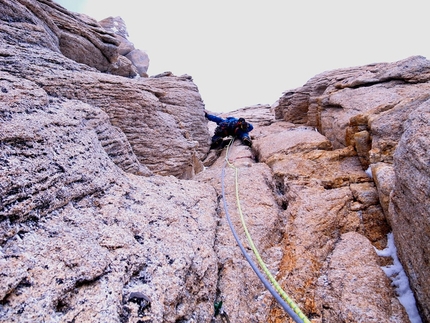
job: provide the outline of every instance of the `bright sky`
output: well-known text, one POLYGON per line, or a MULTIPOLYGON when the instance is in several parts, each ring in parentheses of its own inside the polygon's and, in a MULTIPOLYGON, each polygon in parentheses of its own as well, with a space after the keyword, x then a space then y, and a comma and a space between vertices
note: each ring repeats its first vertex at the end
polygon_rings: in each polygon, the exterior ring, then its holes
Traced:
POLYGON ((298 1, 266 0, 220 0, 215 1, 189 0, 54 0, 71 11, 83 13, 99 21, 110 16, 120 16, 126 23, 130 41, 139 49, 146 51, 150 59, 149 76, 169 71, 176 75, 191 74, 208 111, 227 112, 255 104, 272 104, 286 91, 300 87, 314 76, 328 70, 384 62, 392 62, 416 55, 422 55, 430 60, 430 43, 428 39, 428 19, 427 0, 394 1, 390 0, 362 0, 358 1, 338 0, 302 0, 298 1))

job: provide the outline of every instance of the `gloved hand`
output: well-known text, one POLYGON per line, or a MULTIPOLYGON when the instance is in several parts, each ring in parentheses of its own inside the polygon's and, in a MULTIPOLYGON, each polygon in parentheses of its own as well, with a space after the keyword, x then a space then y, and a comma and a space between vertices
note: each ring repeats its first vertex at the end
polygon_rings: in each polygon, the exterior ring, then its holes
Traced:
POLYGON ((208 118, 208 114, 205 110, 205 117, 208 118))

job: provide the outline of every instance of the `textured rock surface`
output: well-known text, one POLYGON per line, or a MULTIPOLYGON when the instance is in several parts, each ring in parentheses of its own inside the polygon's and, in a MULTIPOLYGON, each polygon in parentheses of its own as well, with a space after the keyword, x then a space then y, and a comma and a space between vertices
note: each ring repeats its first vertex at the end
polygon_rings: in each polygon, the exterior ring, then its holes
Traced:
MULTIPOLYGON (((112 124, 124 133, 139 161, 155 173, 163 175, 173 175, 185 178, 189 178, 203 167, 198 160, 203 158, 208 150, 208 130, 204 122, 203 105, 198 89, 189 76, 178 77, 171 75, 167 77, 131 79, 99 73, 86 66, 70 60, 59 53, 38 45, 36 39, 31 38, 28 43, 22 42, 22 46, 16 46, 15 22, 5 21, 2 25, 4 32, 1 33, 2 41, 2 54, 0 60, 3 71, 35 83, 52 97, 60 97, 79 100, 102 109, 107 113, 112 124)), ((31 12, 26 11, 26 16, 33 17, 31 12)), ((36 1, 31 3, 36 7, 40 4, 36 1)), ((121 155, 121 151, 115 153, 121 155)))
POLYGON ((400 256, 409 275, 412 286, 420 303, 421 309, 428 322, 430 315, 430 275, 430 257, 429 253, 430 247, 430 180, 430 158, 429 154, 430 144, 428 135, 430 130, 430 100, 427 100, 414 111, 410 115, 404 126, 405 130, 401 138, 394 156, 394 169, 396 181, 391 195, 390 212, 390 219, 396 241, 399 241, 398 248, 400 256))
POLYGON ((427 255, 430 247, 428 240, 430 209, 427 204, 428 198, 429 167, 428 156, 430 141, 423 135, 428 132, 428 115, 430 76, 430 62, 423 57, 415 56, 393 63, 384 63, 326 72, 316 76, 310 80, 301 88, 285 93, 274 105, 275 117, 289 122, 299 122, 305 125, 315 127, 332 142, 334 148, 352 146, 357 154, 363 169, 369 167, 376 184, 381 205, 395 235, 401 260, 411 280, 412 287, 425 322, 430 322, 429 314, 428 283, 425 277, 429 276, 429 260, 427 255))
POLYGON ((216 257, 213 247, 215 228, 215 199, 210 188, 190 181, 180 182, 172 178, 151 177, 151 179, 121 176, 108 173, 116 176, 103 191, 74 200, 50 213, 18 223, 10 220, 10 229, 18 231, 2 245, 2 304, 1 308, 2 320, 9 322, 53 322, 60 321, 103 322, 136 321, 144 316, 158 322, 171 322, 193 318, 197 321, 206 322, 210 320, 215 295, 217 276, 216 257), (148 305, 132 303, 131 293, 141 293, 150 300, 148 305))
MULTIPOLYGON (((230 231, 222 201, 221 176, 227 149, 207 152, 214 125, 204 120, 203 101, 190 75, 175 76, 168 72, 155 77, 132 79, 108 74, 116 62, 104 59, 81 63, 79 56, 97 48, 115 61, 120 34, 107 31, 89 17, 76 15, 47 0, 0 1, 0 321, 13 322, 221 322, 220 316, 214 318, 214 303, 221 301, 232 322, 291 322, 257 278, 241 254, 230 231), (65 49, 75 46, 76 52, 65 58, 65 49)), ((419 56, 402 61, 331 71, 315 76, 303 88, 285 93, 276 104, 248 107, 228 114, 243 117, 254 124, 252 149, 234 142, 228 160, 237 167, 241 210, 254 243, 269 269, 312 322, 410 322, 381 266, 390 262, 374 251, 385 247, 387 233, 393 230, 401 259, 408 275, 424 322, 429 322, 429 183, 429 62, 419 56)), ((231 221, 250 254, 236 204, 235 171, 229 165, 225 170, 225 195, 231 221)))
POLYGON ((128 71, 129 75, 116 73, 114 74, 125 76, 133 76, 137 75, 145 77, 148 77, 147 72, 149 65, 149 58, 147 54, 143 51, 135 48, 133 43, 128 40, 129 35, 128 34, 126 25, 124 21, 121 17, 109 17, 99 22, 101 26, 105 29, 114 33, 117 40, 119 41, 118 52, 122 57, 124 59, 128 59, 132 67, 134 67, 133 72, 128 71))
POLYGON ((341 236, 332 254, 327 270, 328 274, 321 277, 320 284, 320 289, 324 312, 329 312, 324 314, 325 317, 333 317, 334 321, 345 322, 353 321, 356 322, 403 322, 404 318, 398 313, 402 313, 398 302, 391 302, 395 295, 387 289, 387 277, 379 269, 377 262, 376 255, 372 246, 366 238, 359 234, 352 232, 341 235, 341 236))
POLYGON ((2 72, 0 85, 2 90, 0 140, 0 187, 1 251, 0 255, 1 283, 1 319, 6 322, 54 322, 61 321, 102 322, 135 321, 148 314, 155 321, 174 322, 185 318, 205 322, 209 321, 215 296, 217 277, 216 255, 213 249, 216 229, 216 197, 211 187, 191 181, 180 181, 173 177, 145 176, 128 175, 113 162, 119 163, 124 170, 149 173, 136 159, 122 132, 112 126, 105 112, 80 101, 50 97, 36 84, 2 72), (140 293, 151 300, 149 304, 133 304, 131 293, 140 293), (113 145, 124 154, 119 156, 109 154, 113 145))
POLYGON ((35 45, 41 45, 40 41, 48 42, 49 48, 60 51, 67 57, 79 62, 96 68, 101 71, 106 71, 112 63, 116 61, 118 57, 118 42, 113 34, 106 31, 93 19, 85 15, 71 13, 52 1, 35 1, 27 0, 13 1, 3 0, 2 16, 2 20, 6 22, 7 29, 13 32, 17 29, 27 32, 27 30, 38 32, 29 32, 26 41, 35 45), (16 8, 19 8, 20 14, 13 16, 5 15, 4 10, 8 13, 12 13, 16 12, 16 8))
MULTIPOLYGON (((284 290, 293 298, 313 322, 328 320, 335 322, 351 321, 388 322, 409 322, 390 285, 390 281, 380 269, 382 260, 378 259, 372 245, 380 249, 385 247, 387 234, 390 229, 378 200, 378 193, 372 180, 364 171, 356 152, 352 146, 331 151, 324 138, 309 127, 297 126, 284 122, 276 122, 267 116, 270 106, 244 109, 230 114, 234 116, 245 115, 255 126, 253 151, 237 144, 233 146, 229 160, 239 168, 239 181, 241 206, 254 242, 268 266, 275 274, 284 290), (345 277, 349 277, 350 284, 345 288, 340 287, 345 277), (254 161, 259 158, 265 161, 263 165, 254 161), (360 297, 360 302, 355 302, 356 297, 360 297), (366 293, 373 293, 369 299, 366 293), (274 146, 266 147, 275 142, 274 146)), ((267 291, 262 290, 262 284, 255 280, 250 269, 238 262, 240 255, 236 249, 234 260, 224 256, 224 248, 218 251, 221 273, 219 285, 220 295, 232 321, 281 322, 288 321, 285 313, 280 310, 267 291), (249 298, 261 300, 256 309, 249 298), (240 307, 242 311, 238 310, 236 304, 244 303, 240 307)), ((234 225, 242 237, 242 241, 246 241, 235 204, 233 175, 227 166, 226 177, 227 200, 234 225)), ((210 168, 196 176, 199 181, 212 182, 220 195, 219 177, 225 154, 225 150, 210 168)), ((223 228, 218 231, 217 239, 220 247, 226 248, 235 242, 230 234, 223 234, 223 228)))

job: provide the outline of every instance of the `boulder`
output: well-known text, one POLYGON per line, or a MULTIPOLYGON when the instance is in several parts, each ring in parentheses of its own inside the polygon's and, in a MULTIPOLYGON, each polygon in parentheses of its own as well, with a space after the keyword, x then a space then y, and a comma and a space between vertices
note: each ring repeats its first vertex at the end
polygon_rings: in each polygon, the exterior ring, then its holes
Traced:
POLYGON ((308 151, 317 149, 320 150, 330 150, 332 147, 331 142, 325 137, 313 129, 304 127, 298 127, 291 129, 266 136, 257 142, 255 147, 258 152, 258 159, 263 162, 267 161, 268 158, 276 154, 283 154, 287 155, 291 153, 302 151, 308 151))
POLYGON ((135 77, 139 75, 139 73, 135 65, 129 59, 124 56, 119 56, 118 60, 113 64, 110 66, 106 72, 112 74, 131 78, 135 77))
POLYGON ((138 49, 134 49, 127 54, 125 55, 133 64, 136 68, 140 76, 148 76, 146 72, 147 72, 149 65, 149 58, 147 54, 143 51, 138 49))
POLYGON ((125 52, 119 54, 124 55, 134 49, 134 45, 130 42, 128 40, 129 35, 128 33, 126 23, 120 16, 112 17, 113 16, 106 18, 98 22, 103 28, 113 33, 114 33, 116 38, 121 37, 122 37, 122 40, 126 40, 126 43, 122 45, 124 48, 129 46, 130 50, 125 52))
POLYGON ((328 312, 323 316, 335 317, 334 321, 345 322, 349 321, 360 322, 401 322, 407 318, 397 315, 402 312, 400 303, 391 301, 397 296, 387 288, 391 283, 383 272, 380 271, 375 251, 367 239, 359 234, 352 232, 342 234, 338 243, 333 252, 330 263, 328 266, 328 274, 321 277, 319 284, 321 292, 324 312, 328 312))
POLYGON ((135 68, 136 72, 135 74, 129 73, 129 75, 121 74, 117 73, 113 73, 113 74, 131 77, 137 75, 145 77, 148 77, 147 72, 149 65, 149 58, 146 52, 142 50, 135 48, 133 43, 128 40, 129 35, 127 29, 126 25, 123 19, 119 17, 109 17, 99 21, 100 25, 105 29, 115 34, 116 39, 119 41, 119 45, 118 50, 120 55, 122 55, 121 59, 127 58, 135 68))

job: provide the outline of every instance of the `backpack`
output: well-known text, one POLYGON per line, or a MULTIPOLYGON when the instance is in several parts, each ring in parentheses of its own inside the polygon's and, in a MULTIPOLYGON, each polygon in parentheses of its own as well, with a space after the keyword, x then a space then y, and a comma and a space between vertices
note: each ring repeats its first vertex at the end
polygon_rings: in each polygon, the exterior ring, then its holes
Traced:
POLYGON ((215 135, 222 137, 225 137, 230 135, 234 135, 234 130, 237 120, 236 118, 232 117, 227 117, 225 121, 224 121, 219 124, 218 125, 215 130, 215 135))

